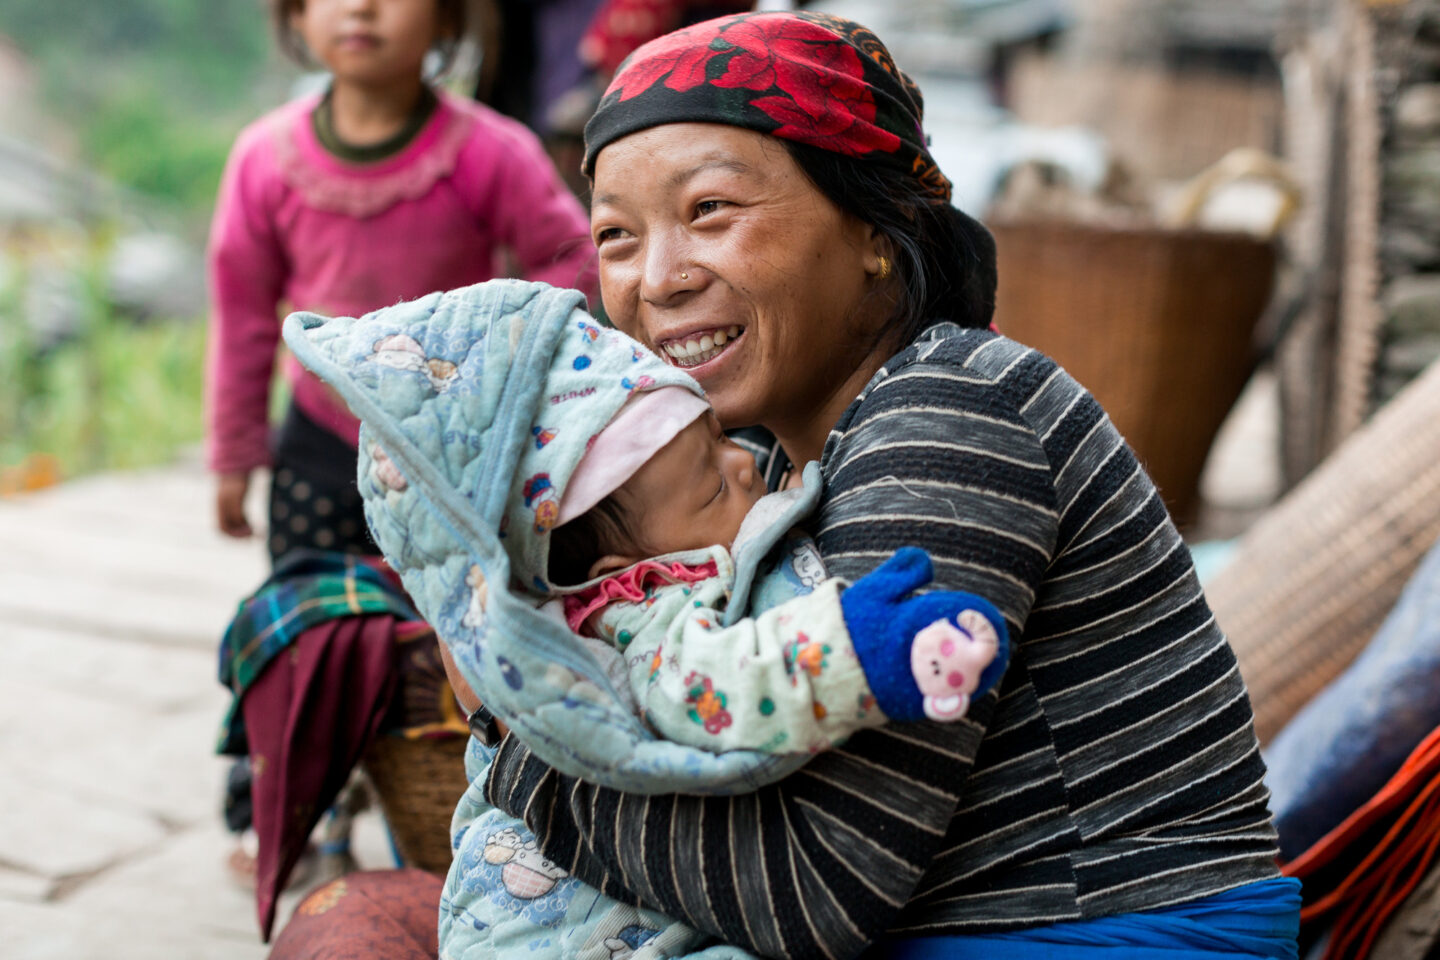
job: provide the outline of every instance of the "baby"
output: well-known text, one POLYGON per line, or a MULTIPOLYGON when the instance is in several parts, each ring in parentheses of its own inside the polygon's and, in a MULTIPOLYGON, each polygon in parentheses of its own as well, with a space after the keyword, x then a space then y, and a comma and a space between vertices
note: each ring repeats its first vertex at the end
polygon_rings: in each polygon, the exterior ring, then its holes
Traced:
POLYGON ((902 550, 880 570, 849 587, 823 579, 823 564, 811 541, 791 529, 794 507, 813 500, 814 489, 767 496, 752 456, 728 439, 706 401, 678 386, 636 394, 593 440, 560 499, 550 543, 549 579, 558 586, 587 585, 564 596, 567 622, 579 633, 597 636, 624 652, 629 686, 653 727, 664 737, 713 750, 744 748, 769 752, 816 751, 887 719, 959 719, 1000 650, 1003 621, 988 603, 963 593, 905 599, 930 580, 929 557, 919 550, 902 550), (749 607, 755 618, 728 626, 724 615, 735 578, 727 569, 737 541, 763 550, 761 583, 780 577, 797 598, 773 607, 769 598, 753 594, 749 607))
MULTIPOLYGON (((996 683, 1006 661, 1005 621, 983 598, 953 592, 914 593, 932 580, 928 554, 909 547, 851 585, 825 578, 818 551, 794 529, 820 497, 818 465, 808 466, 801 487, 767 496, 751 457, 725 437, 693 379, 576 309, 577 297, 538 284, 487 283, 351 318, 290 317, 285 335, 299 359, 337 388, 363 420, 358 482, 377 541, 473 686, 490 685, 491 707, 577 766, 660 793, 718 789, 709 764, 685 756, 687 743, 719 762, 741 750, 801 758, 887 721, 961 718, 973 697, 996 683), (627 768, 624 754, 648 747, 608 720, 603 704, 627 693, 651 730, 670 743, 627 768), (443 389, 418 366, 378 362, 401 335, 419 356, 451 365, 443 389), (557 632, 560 619, 588 637, 589 658, 576 657, 574 634, 557 632), (609 680, 587 679, 585 658, 603 665, 609 680)), ((476 737, 466 759, 471 784, 451 822, 455 857, 441 898, 441 957, 459 960, 527 955, 599 960, 679 956, 705 947, 703 935, 667 917, 610 900, 543 856, 524 824, 489 805, 483 791, 496 746, 476 737)), ((779 768, 742 765, 729 790, 752 789, 779 768)))

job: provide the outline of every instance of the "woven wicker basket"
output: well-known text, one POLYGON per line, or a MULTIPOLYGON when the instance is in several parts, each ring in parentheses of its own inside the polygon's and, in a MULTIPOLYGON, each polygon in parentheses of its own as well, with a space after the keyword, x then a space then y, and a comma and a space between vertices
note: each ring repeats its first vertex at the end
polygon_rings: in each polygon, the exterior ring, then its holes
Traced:
POLYGON ((361 765, 372 783, 398 852, 405 865, 444 875, 452 859, 449 828, 455 807, 468 786, 464 765, 466 737, 452 736, 412 739, 396 736, 377 736, 361 765))
POLYGON ((1277 732, 1306 702, 1343 671, 1375 634, 1427 550, 1440 538, 1440 364, 1431 366, 1247 531, 1232 560, 1206 588, 1209 602, 1238 656, 1255 712, 1257 732, 1263 741, 1277 732))
POLYGON ((1057 221, 992 221, 1000 265, 996 321, 1002 333, 1051 356, 1092 392, 1144 464, 1180 525, 1192 520, 1199 505, 1198 482, 1211 442, 1249 375, 1253 359, 1252 334, 1269 297, 1276 265, 1272 244, 1247 235, 1194 230, 1119 229, 1057 221))

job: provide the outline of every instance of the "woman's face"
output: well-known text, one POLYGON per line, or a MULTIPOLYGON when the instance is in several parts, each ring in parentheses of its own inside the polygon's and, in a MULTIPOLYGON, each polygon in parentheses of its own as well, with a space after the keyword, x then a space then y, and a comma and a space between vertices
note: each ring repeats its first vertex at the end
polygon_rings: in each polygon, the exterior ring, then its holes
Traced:
POLYGON ((855 372, 876 349, 886 312, 872 293, 879 264, 874 229, 837 208, 815 188, 778 140, 748 130, 716 124, 670 124, 634 133, 604 148, 596 162, 591 221, 599 256, 602 297, 611 321, 699 380, 725 428, 763 424, 780 433, 829 408, 855 372))

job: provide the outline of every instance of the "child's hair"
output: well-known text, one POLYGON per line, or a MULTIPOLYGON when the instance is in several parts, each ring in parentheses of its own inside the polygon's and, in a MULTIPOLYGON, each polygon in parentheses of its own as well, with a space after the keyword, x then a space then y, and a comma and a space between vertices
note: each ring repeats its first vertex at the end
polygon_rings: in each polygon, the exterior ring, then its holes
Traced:
POLYGON ((630 527, 632 516, 613 492, 582 515, 556 528, 551 532, 548 571, 550 582, 559 586, 574 586, 590 579, 590 569, 595 562, 606 555, 621 552, 646 552, 630 527))
MULTIPOLYGON (((435 47, 439 60, 438 72, 443 74, 451 65, 466 27, 468 0, 436 0, 440 38, 435 47)), ((291 15, 304 9, 305 0, 270 0, 273 24, 280 49, 293 61, 303 67, 312 67, 313 63, 303 39, 290 24, 291 15)))

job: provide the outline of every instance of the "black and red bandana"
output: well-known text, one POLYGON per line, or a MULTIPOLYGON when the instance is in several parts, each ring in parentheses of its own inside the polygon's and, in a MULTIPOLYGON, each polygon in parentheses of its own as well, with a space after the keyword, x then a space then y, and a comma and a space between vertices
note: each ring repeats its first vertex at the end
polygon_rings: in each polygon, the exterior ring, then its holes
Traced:
POLYGON ((584 173, 593 175, 596 156, 607 145, 635 131, 676 122, 709 122, 741 127, 860 159, 887 164, 917 178, 936 203, 949 202, 952 187, 931 156, 922 127, 923 102, 919 89, 896 65, 882 42, 865 27, 840 17, 815 12, 766 12, 739 14, 707 21, 664 35, 638 48, 622 63, 585 131, 584 173))

